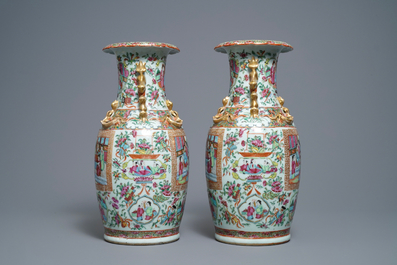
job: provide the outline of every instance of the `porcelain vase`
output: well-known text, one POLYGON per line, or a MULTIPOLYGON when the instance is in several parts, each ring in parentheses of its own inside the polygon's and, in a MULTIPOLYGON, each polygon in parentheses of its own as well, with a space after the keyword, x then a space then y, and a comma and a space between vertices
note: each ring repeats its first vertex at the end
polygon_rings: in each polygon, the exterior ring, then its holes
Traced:
POLYGON ((111 108, 102 120, 95 147, 95 181, 100 212, 105 230, 104 239, 113 243, 139 245, 168 243, 180 239, 179 228, 184 210, 189 172, 189 153, 186 138, 179 115, 173 108, 173 104, 166 99, 164 83, 165 68, 167 55, 179 52, 178 48, 172 45, 163 43, 137 42, 111 44, 102 50, 117 57, 118 81, 117 99, 111 104, 111 108))
POLYGON ((295 126, 293 117, 285 106, 284 101, 278 94, 276 72, 279 54, 291 51, 292 47, 286 43, 277 41, 250 40, 226 42, 216 46, 215 51, 228 54, 230 69, 230 87, 228 97, 223 99, 223 105, 213 118, 214 124, 209 130, 206 146, 205 168, 209 202, 215 229, 215 239, 225 243, 243 245, 269 245, 282 243, 290 241, 290 229, 296 207, 300 178, 301 152, 299 136, 295 126))

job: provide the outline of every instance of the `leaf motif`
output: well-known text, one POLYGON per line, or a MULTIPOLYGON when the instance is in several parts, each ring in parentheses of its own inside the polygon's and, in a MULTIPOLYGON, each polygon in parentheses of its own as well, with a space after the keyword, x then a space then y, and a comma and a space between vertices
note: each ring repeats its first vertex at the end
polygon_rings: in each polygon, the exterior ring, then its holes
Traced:
POLYGON ((238 180, 239 179, 239 175, 237 173, 233 172, 232 175, 234 179, 238 180))
POLYGON ((128 178, 126 174, 124 173, 122 173, 122 178, 125 179, 131 179, 129 178, 128 178))
POLYGON ((276 172, 272 173, 269 177, 269 178, 274 179, 277 175, 277 173, 276 172))
POLYGON ((128 162, 124 162, 126 163, 123 163, 122 168, 124 169, 128 166, 128 162))

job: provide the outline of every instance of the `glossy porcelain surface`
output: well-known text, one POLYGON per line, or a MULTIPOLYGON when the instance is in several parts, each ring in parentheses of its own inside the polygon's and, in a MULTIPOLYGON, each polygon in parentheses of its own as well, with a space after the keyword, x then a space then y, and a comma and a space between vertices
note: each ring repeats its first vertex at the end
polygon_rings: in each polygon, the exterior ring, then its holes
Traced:
POLYGON ((189 173, 189 152, 185 134, 177 112, 172 109, 172 103, 166 100, 164 81, 165 68, 167 56, 171 51, 176 52, 180 50, 172 45, 157 43, 139 43, 135 42, 109 45, 103 50, 116 55, 118 74, 117 100, 112 103, 112 108, 101 122, 102 126, 99 132, 95 147, 95 181, 100 212, 105 230, 105 241, 121 244, 159 244, 176 241, 179 237, 179 229, 184 209, 189 173))
POLYGON ((299 136, 292 118, 277 90, 277 67, 279 53, 292 50, 292 46, 283 42, 256 41, 237 41, 220 44, 214 49, 228 54, 230 69, 230 86, 228 98, 223 101, 224 106, 219 109, 207 138, 205 172, 207 182, 209 203, 215 228, 215 238, 222 242, 241 245, 263 245, 284 243, 290 240, 290 229, 296 207, 300 178, 301 152, 299 136), (251 111, 254 106, 257 111, 251 111))

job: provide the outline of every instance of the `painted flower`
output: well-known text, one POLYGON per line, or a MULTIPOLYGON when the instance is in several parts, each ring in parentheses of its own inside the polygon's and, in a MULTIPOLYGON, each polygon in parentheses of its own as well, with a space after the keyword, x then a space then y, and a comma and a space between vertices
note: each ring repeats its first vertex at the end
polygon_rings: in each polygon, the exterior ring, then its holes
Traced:
POLYGON ((157 183, 155 181, 153 184, 154 189, 155 188, 157 187, 157 183))
POLYGON ((227 206, 227 202, 223 200, 221 202, 226 208, 227 206))
POLYGON ((261 97, 266 97, 267 93, 268 95, 269 89, 264 89, 261 94, 261 97))
POLYGON ((134 227, 137 229, 141 228, 140 227, 140 225, 135 225, 134 227))
POLYGON ((134 144, 132 142, 130 145, 131 150, 132 149, 134 148, 134 144))
POLYGON ((233 142, 237 140, 235 137, 229 137, 225 142, 225 144, 228 144, 233 142))
MULTIPOLYGON (((266 81, 266 77, 264 76, 262 76, 262 80, 266 81)), ((263 73, 262 72, 262 74, 263 74, 263 73)))
POLYGON ((124 188, 123 186, 121 193, 120 192, 121 197, 124 197, 127 192, 129 188, 130 187, 126 186, 124 188))
POLYGON ((245 81, 248 81, 249 78, 248 75, 245 75, 244 77, 245 81))
POLYGON ((246 144, 247 143, 243 140, 241 143, 242 146, 244 147, 246 144))
POLYGON ((289 201, 287 198, 285 201, 284 199, 283 205, 286 205, 289 201))
POLYGON ((241 87, 237 87, 236 89, 235 87, 235 92, 241 95, 245 93, 244 89, 241 87))
POLYGON ((278 192, 277 193, 282 191, 281 187, 279 186, 275 186, 277 187, 273 187, 271 190, 274 192, 278 192))
POLYGON ((227 222, 231 222, 230 221, 229 217, 226 211, 225 213, 225 217, 227 222))
POLYGON ((153 77, 152 82, 154 84, 156 84, 156 81, 153 77))
POLYGON ((265 179, 262 184, 264 185, 262 186, 266 186, 267 185, 267 181, 265 179))
POLYGON ((235 174, 237 171, 237 169, 236 168, 232 168, 232 170, 235 174))
POLYGON ((112 197, 112 199, 114 203, 118 203, 119 201, 114 197, 112 197))
POLYGON ((140 144, 137 146, 142 149, 145 149, 146 150, 150 148, 150 146, 148 144, 144 143, 140 144))
POLYGON ((164 191, 161 193, 165 196, 171 196, 171 192, 167 190, 165 191, 164 191))
POLYGON ((136 95, 135 91, 132 89, 126 89, 125 92, 127 94, 134 96, 136 95))
POLYGON ((244 132, 246 129, 242 129, 242 127, 239 131, 239 137, 242 137, 244 132))
POLYGON ((274 181, 272 184, 273 187, 279 186, 281 183, 278 181, 274 181))
POLYGON ((116 209, 119 209, 119 206, 117 204, 113 203, 112 202, 112 207, 116 209))
POLYGON ((157 90, 153 91, 153 93, 151 95, 151 100, 154 100, 155 98, 158 94, 158 90, 157 90))
POLYGON ((171 205, 173 205, 177 202, 179 198, 174 198, 174 199, 171 205))
POLYGON ((159 142, 164 141, 164 137, 158 137, 156 140, 157 143, 161 143, 159 142))
POLYGON ((280 170, 280 174, 281 173, 283 172, 283 168, 281 166, 279 170, 280 170))
POLYGON ((277 136, 278 135, 274 135, 269 137, 269 142, 268 140, 269 144, 270 144, 274 143, 272 142, 276 140, 277 136))
POLYGON ((132 132, 133 137, 135 138, 137 136, 137 132, 138 131, 134 130, 132 132))
POLYGON ((263 147, 263 143, 258 139, 254 140, 252 142, 253 145, 259 147, 263 147))
POLYGON ((222 200, 224 198, 221 196, 219 196, 219 199, 222 200))

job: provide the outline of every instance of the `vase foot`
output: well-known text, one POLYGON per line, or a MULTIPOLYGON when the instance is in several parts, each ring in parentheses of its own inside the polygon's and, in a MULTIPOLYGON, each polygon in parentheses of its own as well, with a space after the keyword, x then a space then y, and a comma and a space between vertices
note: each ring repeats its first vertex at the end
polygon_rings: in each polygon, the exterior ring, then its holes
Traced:
POLYGON ((290 234, 289 234, 285 236, 273 238, 259 239, 245 239, 232 237, 224 236, 217 234, 215 234, 215 239, 220 242, 225 243, 237 245, 257 246, 270 245, 274 245, 286 243, 290 241, 290 234))
POLYGON ((104 235, 104 240, 111 243, 126 245, 153 245, 171 243, 177 241, 180 237, 180 233, 174 235, 165 237, 154 238, 144 239, 129 239, 121 237, 116 237, 112 236, 104 235))

